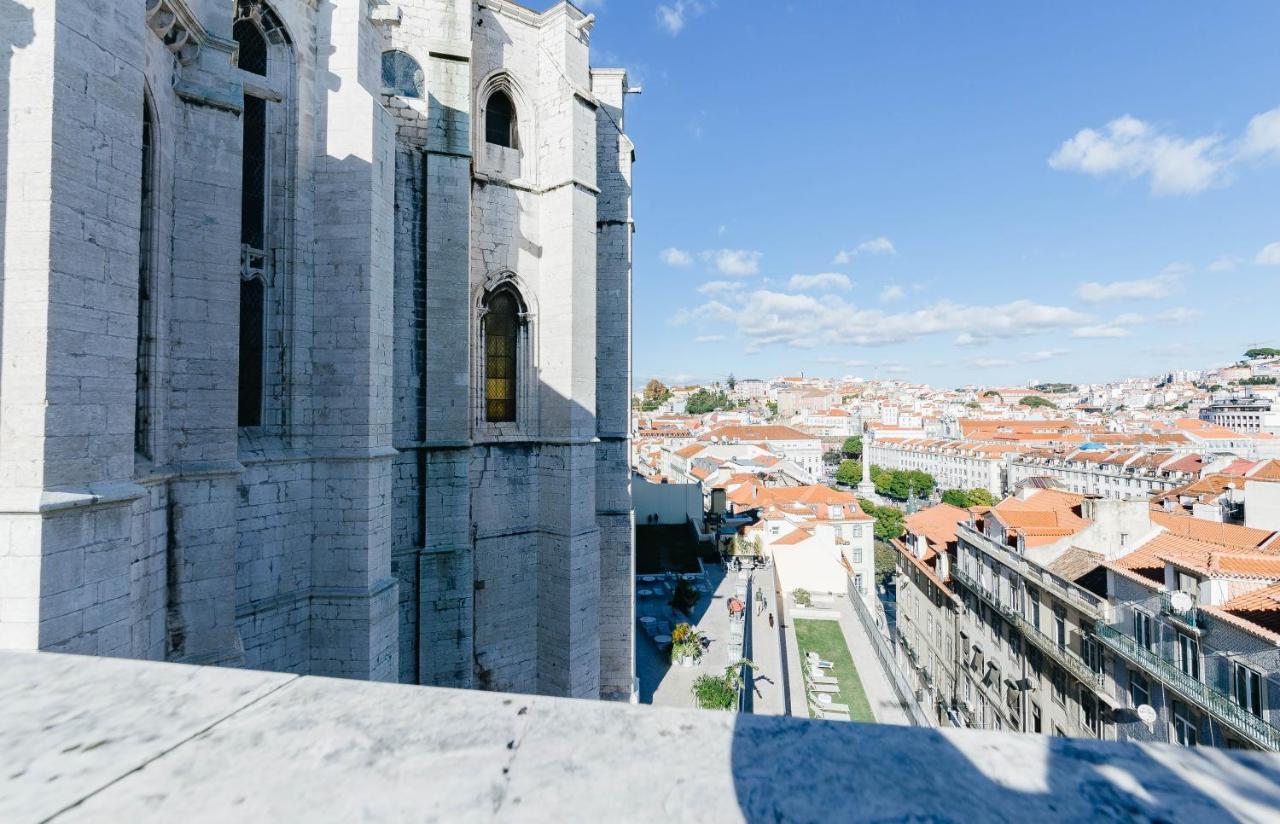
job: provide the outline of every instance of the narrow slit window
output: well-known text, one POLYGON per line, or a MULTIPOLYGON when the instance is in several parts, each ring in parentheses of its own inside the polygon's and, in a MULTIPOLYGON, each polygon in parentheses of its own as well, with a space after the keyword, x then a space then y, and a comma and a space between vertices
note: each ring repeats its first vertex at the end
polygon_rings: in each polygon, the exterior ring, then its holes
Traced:
POLYGON ((258 25, 249 19, 240 19, 233 26, 233 36, 239 47, 238 51, 237 66, 242 70, 265 77, 267 73, 268 52, 266 39, 258 25))
POLYGON ((425 77, 423 71, 417 61, 407 53, 397 50, 389 50, 382 54, 382 83, 384 90, 401 97, 423 99, 425 92, 425 77))
POLYGON ((136 388, 135 403, 135 450, 145 456, 150 458, 150 425, 153 339, 152 304, 153 281, 152 262, 152 238, 154 151, 154 136, 153 114, 150 102, 144 99, 142 142, 139 253, 139 272, 137 298, 136 388))
POLYGON ((260 278, 241 280, 240 300, 238 425, 243 426, 261 426, 263 391, 264 296, 265 288, 260 278))
POLYGON ((485 394, 486 420, 490 422, 514 422, 517 418, 517 393, 519 307, 514 297, 508 292, 498 292, 489 302, 484 319, 485 355, 485 394))

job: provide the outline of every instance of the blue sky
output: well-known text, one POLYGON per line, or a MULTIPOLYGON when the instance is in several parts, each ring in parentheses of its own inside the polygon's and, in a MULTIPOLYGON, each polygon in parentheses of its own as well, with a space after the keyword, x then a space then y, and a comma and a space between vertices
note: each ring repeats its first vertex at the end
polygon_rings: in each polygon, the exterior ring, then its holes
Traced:
POLYGON ((1280 345, 1280 2, 1268 1, 1057 4, 1008 2, 765 2, 754 0, 598 0, 580 3, 598 16, 592 44, 596 65, 623 65, 645 93, 629 98, 628 129, 637 145, 634 292, 635 378, 673 381, 782 374, 897 376, 944 386, 1041 380, 1093 381, 1229 362, 1251 344, 1280 345))

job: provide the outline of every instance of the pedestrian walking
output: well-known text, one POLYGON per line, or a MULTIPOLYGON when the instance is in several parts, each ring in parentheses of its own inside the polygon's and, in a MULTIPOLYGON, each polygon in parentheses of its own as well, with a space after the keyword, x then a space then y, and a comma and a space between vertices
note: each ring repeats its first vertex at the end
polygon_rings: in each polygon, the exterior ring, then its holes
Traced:
POLYGON ((774 619, 771 611, 768 615, 768 621, 770 628, 774 628, 774 619))

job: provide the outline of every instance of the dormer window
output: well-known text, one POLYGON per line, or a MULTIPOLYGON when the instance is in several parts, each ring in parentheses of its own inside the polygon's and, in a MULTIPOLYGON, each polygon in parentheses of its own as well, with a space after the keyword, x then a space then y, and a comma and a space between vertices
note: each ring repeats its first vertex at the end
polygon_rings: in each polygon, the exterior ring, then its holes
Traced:
POLYGON ((486 142, 507 148, 518 149, 518 139, 516 111, 512 100, 506 92, 498 90, 489 97, 485 114, 486 142))

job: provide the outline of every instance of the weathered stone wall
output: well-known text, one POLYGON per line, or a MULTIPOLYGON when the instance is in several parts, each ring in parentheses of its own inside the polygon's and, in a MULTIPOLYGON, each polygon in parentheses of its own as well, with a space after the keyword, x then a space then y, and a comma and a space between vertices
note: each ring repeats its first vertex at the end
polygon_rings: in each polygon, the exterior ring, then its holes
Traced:
POLYGON ((290 672, 586 696, 626 694, 631 684, 630 505, 626 456, 629 368, 630 150, 621 128, 622 73, 594 88, 580 12, 563 5, 542 15, 500 0, 401 0, 390 20, 366 2, 271 0, 267 78, 234 67, 234 0, 123 0, 104 8, 90 0, 14 0, 5 89, 4 301, 0 309, 0 645, 256 667, 290 672), (242 118, 245 93, 270 101, 263 425, 237 427, 242 118), (529 311, 521 423, 511 428, 482 421, 475 347, 479 299, 491 277, 514 275, 529 311), (474 157, 476 94, 500 71, 517 84, 522 150, 474 157), (407 51, 423 67, 427 96, 415 101, 384 94, 379 62, 388 47, 407 51), (134 452, 135 365, 139 328, 151 329, 149 420, 141 451, 134 452), (140 259, 143 95, 150 101, 155 129, 148 257, 140 259), (143 327, 137 322, 140 261, 154 284, 143 327))

